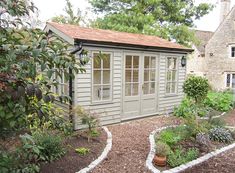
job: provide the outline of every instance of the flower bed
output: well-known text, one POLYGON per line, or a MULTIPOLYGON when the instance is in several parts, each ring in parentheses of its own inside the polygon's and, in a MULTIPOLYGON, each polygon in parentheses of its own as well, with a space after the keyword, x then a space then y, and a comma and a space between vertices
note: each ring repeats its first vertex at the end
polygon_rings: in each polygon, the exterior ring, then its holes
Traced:
MULTIPOLYGON (((167 162, 166 166, 162 167, 158 166, 154 163, 155 160, 153 159, 153 164, 158 171, 165 171, 177 167, 176 171, 180 165, 188 164, 186 163, 191 162, 187 165, 192 167, 191 161, 200 163, 202 161, 213 156, 213 154, 207 154, 217 150, 224 147, 234 142, 233 136, 234 134, 228 130, 223 127, 216 127, 212 125, 207 132, 199 133, 195 136, 193 134, 189 126, 185 125, 186 126, 180 126, 167 128, 158 132, 154 135, 155 141, 155 154, 159 155, 165 155, 167 158, 167 162), (198 162, 192 161, 198 158, 202 158, 197 161, 198 162)), ((152 171, 155 172, 157 171, 152 171)))

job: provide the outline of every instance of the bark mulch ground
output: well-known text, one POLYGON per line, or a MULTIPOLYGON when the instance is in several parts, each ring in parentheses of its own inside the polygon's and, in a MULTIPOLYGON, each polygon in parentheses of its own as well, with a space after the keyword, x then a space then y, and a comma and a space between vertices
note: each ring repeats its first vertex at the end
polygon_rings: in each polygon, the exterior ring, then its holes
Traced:
POLYGON ((222 117, 225 121, 228 126, 234 126, 235 128, 235 109, 233 110, 224 116, 222 117))
POLYGON ((47 164, 42 165, 40 173, 74 173, 89 165, 92 161, 98 158, 101 154, 106 145, 107 136, 105 132, 102 129, 100 136, 93 139, 91 140, 93 141, 88 142, 87 138, 83 135, 78 135, 71 137, 70 138, 66 140, 65 145, 67 149, 67 152, 65 156, 64 156, 60 159, 47 164), (87 155, 83 156, 81 156, 75 152, 75 149, 81 147, 89 148, 90 152, 87 155))
POLYGON ((170 125, 178 123, 175 117, 171 117, 155 116, 155 117, 140 119, 142 120, 137 120, 121 124, 113 125, 108 127, 112 134, 113 138, 113 144, 111 152, 108 155, 107 159, 105 160, 92 171, 94 173, 145 173, 149 172, 145 167, 146 159, 150 149, 149 146, 149 141, 148 137, 152 131, 163 126, 170 125))

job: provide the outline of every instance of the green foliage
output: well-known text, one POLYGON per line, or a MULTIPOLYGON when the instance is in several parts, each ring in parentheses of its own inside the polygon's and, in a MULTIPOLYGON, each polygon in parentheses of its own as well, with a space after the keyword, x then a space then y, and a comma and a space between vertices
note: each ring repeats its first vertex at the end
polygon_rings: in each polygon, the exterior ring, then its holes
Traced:
POLYGON ((209 84, 207 79, 199 76, 189 76, 191 77, 187 78, 183 85, 183 90, 184 92, 187 96, 195 101, 195 103, 201 103, 206 97, 209 90, 209 84))
POLYGON ((87 155, 90 151, 90 149, 83 147, 79 147, 81 148, 76 148, 75 150, 79 155, 83 156, 87 155))
POLYGON ((224 127, 226 125, 225 121, 221 118, 211 118, 211 120, 210 118, 208 122, 214 127, 224 127))
POLYGON ((40 151, 40 155, 47 161, 51 161, 59 158, 65 154, 65 150, 62 143, 62 137, 57 134, 53 134, 46 132, 35 132, 33 135, 33 137, 35 141, 36 145, 41 147, 40 151))
POLYGON ((68 24, 79 25, 82 19, 80 8, 79 10, 78 8, 76 14, 73 10, 73 6, 70 1, 71 0, 64 0, 66 1, 66 5, 64 10, 66 14, 67 15, 60 15, 52 18, 52 21, 55 22, 64 24, 68 24))
POLYGON ((198 149, 194 148, 191 148, 186 151, 185 151, 180 147, 175 150, 176 151, 171 151, 169 155, 168 156, 167 160, 168 164, 172 167, 176 167, 182 164, 184 164, 191 161, 195 159, 199 156, 199 152, 198 149))
POLYGON ((31 26, 24 22, 21 17, 30 15, 36 8, 33 3, 30 3, 26 0, 9 0, 0 2, 1 13, 0 14, 0 67, 0 133, 2 138, 10 133, 22 128, 27 128, 34 123, 34 119, 42 121, 38 124, 40 125, 49 120, 50 116, 55 115, 52 103, 55 97, 50 91, 52 86, 57 86, 58 84, 57 80, 53 80, 53 76, 57 76, 61 78, 61 75, 64 74, 66 82, 69 78, 74 78, 74 74, 80 72, 84 72, 83 65, 77 61, 74 55, 71 55, 68 49, 70 45, 66 43, 60 38, 52 34, 48 34, 39 29, 32 29, 31 26), (68 69, 72 72, 71 74, 68 69))
POLYGON ((160 141, 164 143, 165 143, 171 147, 173 146, 182 140, 183 140, 189 137, 189 135, 184 126, 180 126, 173 128, 169 128, 161 132, 157 138, 156 137, 156 141, 160 141))
POLYGON ((218 111, 226 112, 227 111, 231 110, 233 106, 233 96, 231 92, 225 91, 227 92, 209 92, 204 102, 204 104, 218 111))
POLYGON ((234 140, 230 131, 225 129, 225 128, 220 127, 216 127, 212 129, 210 129, 209 133, 210 139, 216 141, 226 143, 230 143, 234 140))
POLYGON ((167 144, 159 141, 156 143, 156 155, 159 156, 164 157, 168 155, 171 149, 170 148, 167 144))
POLYGON ((175 1, 167 0, 155 0, 141 1, 135 0, 131 1, 115 0, 90 0, 91 5, 92 5, 95 12, 104 14, 93 23, 94 27, 105 29, 109 29, 119 31, 123 31, 135 33, 140 33, 152 35, 156 35, 169 40, 175 40, 179 43, 186 45, 188 45, 192 42, 196 42, 194 34, 189 28, 194 26, 194 19, 198 20, 203 16, 207 14, 213 9, 212 5, 206 3, 202 3, 197 6, 193 0, 188 0, 184 1, 180 0, 175 1))

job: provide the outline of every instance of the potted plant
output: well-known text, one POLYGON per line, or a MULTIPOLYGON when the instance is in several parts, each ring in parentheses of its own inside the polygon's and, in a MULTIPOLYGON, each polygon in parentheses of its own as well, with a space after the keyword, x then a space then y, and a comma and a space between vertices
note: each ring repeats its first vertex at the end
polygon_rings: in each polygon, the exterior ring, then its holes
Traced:
POLYGON ((154 160, 153 159, 155 165, 162 167, 166 166, 166 164, 167 156, 170 150, 170 147, 166 144, 162 142, 157 142, 156 145, 156 151, 155 155, 154 160))

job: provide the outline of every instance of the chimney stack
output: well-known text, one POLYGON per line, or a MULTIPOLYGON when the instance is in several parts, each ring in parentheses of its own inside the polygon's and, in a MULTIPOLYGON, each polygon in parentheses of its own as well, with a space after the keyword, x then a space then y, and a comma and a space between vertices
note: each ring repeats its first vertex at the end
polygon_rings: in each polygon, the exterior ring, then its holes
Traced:
POLYGON ((220 24, 222 22, 230 11, 230 6, 231 0, 221 0, 221 4, 220 15, 220 24))

